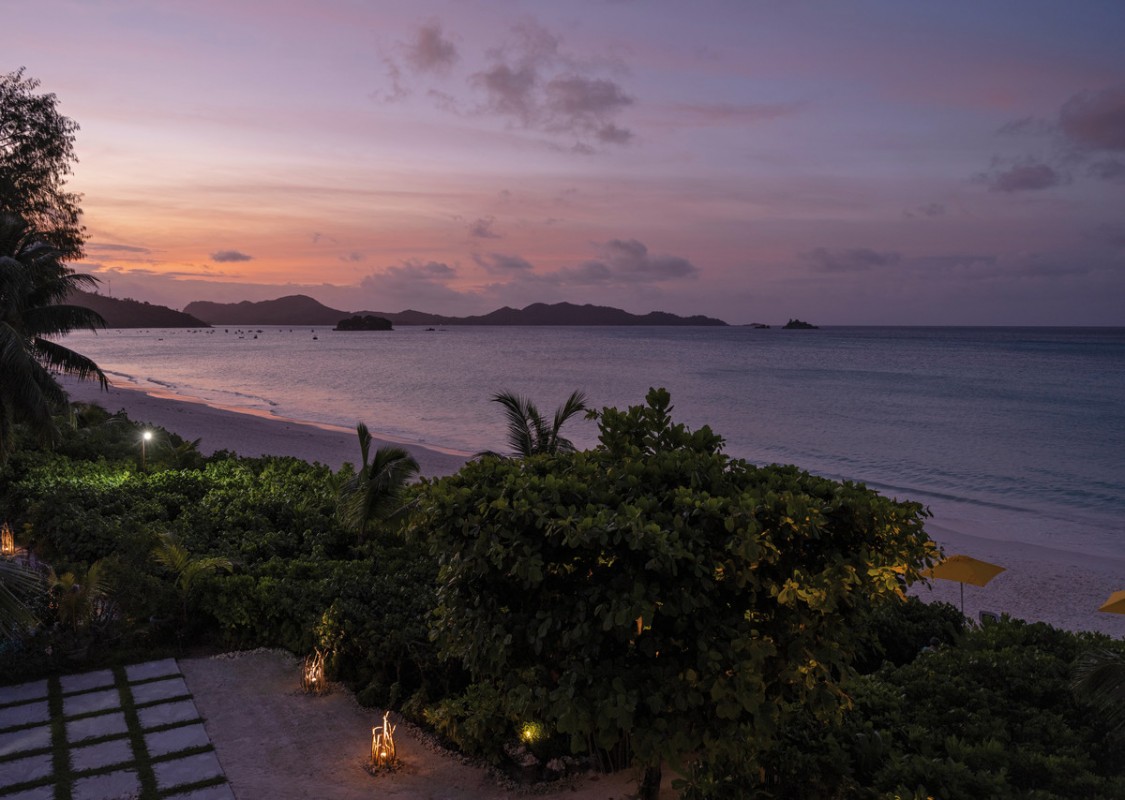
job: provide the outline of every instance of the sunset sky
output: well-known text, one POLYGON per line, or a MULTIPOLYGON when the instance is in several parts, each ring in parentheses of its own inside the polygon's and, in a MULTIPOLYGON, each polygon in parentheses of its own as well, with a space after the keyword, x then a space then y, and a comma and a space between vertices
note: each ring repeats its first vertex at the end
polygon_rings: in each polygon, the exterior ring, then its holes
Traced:
POLYGON ((191 300, 267 299, 301 291, 344 311, 421 309, 457 315, 562 300, 774 323, 796 316, 824 324, 1125 324, 1125 1, 1025 0, 962 2, 749 0, 387 1, 184 0, 22 0, 4 4, 3 73, 23 66, 80 126, 72 187, 84 195, 88 271, 103 278, 102 292, 181 307, 191 300))

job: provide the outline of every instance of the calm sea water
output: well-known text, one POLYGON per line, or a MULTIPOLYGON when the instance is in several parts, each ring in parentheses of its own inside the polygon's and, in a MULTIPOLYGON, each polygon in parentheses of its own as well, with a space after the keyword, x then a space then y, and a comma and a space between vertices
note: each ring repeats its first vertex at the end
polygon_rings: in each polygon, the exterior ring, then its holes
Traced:
MULTIPOLYGON (((504 417, 488 397, 500 390, 518 391, 550 413, 573 389, 585 389, 595 407, 639 404, 650 386, 664 386, 671 392, 675 419, 696 428, 707 423, 727 440, 727 453, 761 463, 793 463, 817 473, 863 481, 886 494, 929 504, 938 524, 995 538, 1071 548, 1093 554, 1125 555, 1125 329, 828 328, 816 331, 757 330, 741 328, 516 328, 452 327, 435 331, 406 327, 387 333, 337 333, 325 328, 230 328, 207 331, 159 330, 73 334, 66 343, 96 360, 115 380, 162 388, 217 404, 253 408, 287 417, 348 426, 364 420, 373 431, 467 452, 505 448, 504 417)), ((581 419, 564 430, 580 447, 596 440, 594 424, 581 419)))

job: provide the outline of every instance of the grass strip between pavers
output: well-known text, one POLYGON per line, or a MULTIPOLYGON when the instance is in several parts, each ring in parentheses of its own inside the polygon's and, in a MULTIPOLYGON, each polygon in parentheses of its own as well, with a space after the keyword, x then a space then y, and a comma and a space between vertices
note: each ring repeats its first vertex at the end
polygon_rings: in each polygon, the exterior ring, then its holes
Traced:
MULTIPOLYGON (((83 747, 117 739, 128 739, 134 758, 127 762, 78 771, 73 768, 70 759, 71 746, 66 737, 67 719, 64 715, 64 695, 59 677, 54 675, 48 679, 48 705, 51 719, 46 723, 34 723, 6 728, 7 733, 46 724, 50 726, 52 745, 0 757, 0 763, 50 753, 52 757, 53 774, 0 789, 0 800, 16 793, 53 784, 55 800, 72 800, 74 781, 127 769, 136 771, 141 786, 139 800, 155 800, 226 783, 228 779, 223 775, 159 790, 153 765, 215 750, 211 743, 155 757, 149 755, 138 710, 173 701, 194 700, 191 694, 148 702, 139 705, 134 702, 130 684, 124 667, 116 667, 112 670, 128 730, 127 734, 110 734, 81 741, 83 747)), ((168 723, 154 727, 149 734, 202 723, 202 718, 168 723)), ((113 713, 108 711, 95 711, 73 716, 69 720, 78 720, 113 713)), ((154 682, 174 675, 137 681, 137 685, 154 682)), ((95 690, 83 690, 66 694, 71 696, 95 690)), ((11 705, 38 701, 22 701, 11 705)))
POLYGON ((158 795, 156 778, 144 738, 144 733, 131 692, 127 675, 124 667, 118 666, 113 669, 121 700, 121 706, 124 713, 135 760, 135 767, 141 786, 140 800, 156 800, 158 795))

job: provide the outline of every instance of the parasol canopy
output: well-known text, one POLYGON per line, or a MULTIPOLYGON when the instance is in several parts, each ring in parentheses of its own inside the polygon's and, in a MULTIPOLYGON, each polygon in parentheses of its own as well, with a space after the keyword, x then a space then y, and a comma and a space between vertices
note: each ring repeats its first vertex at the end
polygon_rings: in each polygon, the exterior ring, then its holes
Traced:
POLYGON ((925 577, 955 581, 961 584, 961 608, 964 613, 964 584, 969 583, 976 586, 984 586, 1001 572, 1006 571, 1003 567, 968 556, 958 554, 947 558, 930 569, 926 570, 920 573, 925 577))
POLYGON ((1125 591, 1115 591, 1099 609, 1099 611, 1104 612, 1121 614, 1125 614, 1125 591))

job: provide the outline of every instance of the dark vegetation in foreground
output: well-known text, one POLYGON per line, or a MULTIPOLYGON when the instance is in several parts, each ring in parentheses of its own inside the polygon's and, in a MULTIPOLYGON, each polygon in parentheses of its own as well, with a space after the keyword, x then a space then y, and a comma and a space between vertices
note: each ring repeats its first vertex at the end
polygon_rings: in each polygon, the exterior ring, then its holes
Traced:
POLYGON ((340 492, 357 476, 289 458, 204 457, 176 435, 158 431, 140 467, 140 426, 94 407, 78 407, 58 423, 65 433, 52 452, 23 436, 0 472, 0 519, 11 522, 17 541, 54 570, 54 588, 27 596, 41 624, 0 645, 0 680, 6 683, 184 651, 271 646, 302 653, 328 651, 330 673, 353 688, 362 704, 393 708, 440 733, 462 750, 505 764, 520 747, 544 767, 574 753, 595 765, 673 766, 688 798, 1125 798, 1121 729, 1071 693, 1072 664, 1094 650, 1122 651, 1121 642, 1010 620, 970 629, 953 606, 899 600, 898 563, 914 575, 932 556, 918 505, 888 501, 861 486, 816 478, 791 467, 757 468, 721 455, 721 441, 706 428, 693 432, 671 422, 666 394, 655 392, 644 407, 598 412, 602 443, 592 451, 547 453, 522 459, 484 456, 449 478, 415 484, 399 500, 404 512, 370 526, 362 540, 338 512, 340 492), (922 652, 934 636, 941 647, 922 652))

